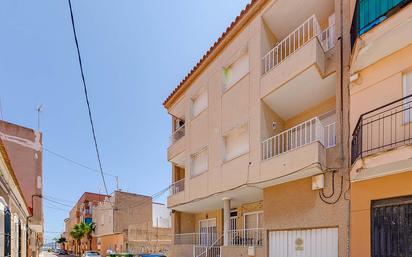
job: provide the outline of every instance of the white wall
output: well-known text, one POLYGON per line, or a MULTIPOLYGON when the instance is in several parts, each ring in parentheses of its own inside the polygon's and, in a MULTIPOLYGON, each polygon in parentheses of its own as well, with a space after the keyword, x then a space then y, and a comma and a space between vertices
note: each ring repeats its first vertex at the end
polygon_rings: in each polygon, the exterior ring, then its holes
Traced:
POLYGON ((152 215, 153 227, 166 228, 170 228, 171 226, 171 213, 170 209, 167 208, 166 205, 157 203, 153 203, 152 206, 152 215))

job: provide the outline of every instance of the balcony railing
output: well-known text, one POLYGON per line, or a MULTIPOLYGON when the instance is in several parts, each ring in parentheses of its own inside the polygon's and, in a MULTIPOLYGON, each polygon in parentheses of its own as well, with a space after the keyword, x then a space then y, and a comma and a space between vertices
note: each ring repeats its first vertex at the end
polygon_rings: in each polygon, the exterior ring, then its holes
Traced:
POLYGON ((221 257, 221 247, 219 246, 194 246, 193 249, 193 257, 221 257))
POLYGON ((184 191, 185 185, 185 179, 181 179, 181 180, 175 182, 170 186, 169 191, 169 195, 173 195, 178 193, 184 191))
POLYGON ((264 74, 274 68, 296 51, 302 47, 308 42, 315 37, 318 36, 320 42, 325 51, 326 51, 333 47, 334 43, 333 41, 334 25, 327 28, 326 30, 322 31, 321 30, 319 23, 315 15, 312 15, 303 23, 280 42, 263 57, 264 74))
POLYGON ((170 137, 170 145, 174 144, 176 142, 180 139, 185 135, 185 125, 182 125, 182 126, 178 128, 174 131, 170 137))
POLYGON ((363 114, 360 117, 352 135, 351 154, 352 164, 359 158, 380 152, 389 150, 400 146, 412 144, 412 128, 411 124, 412 118, 412 95, 400 99, 363 114))
POLYGON ((357 37, 365 33, 395 13, 396 11, 405 6, 412 1, 412 0, 357 0, 356 3, 354 15, 352 22, 351 31, 351 42, 353 47, 355 41, 357 37))
POLYGON ((263 229, 261 228, 257 228, 255 229, 246 229, 232 230, 228 231, 228 233, 229 245, 236 246, 262 246, 263 244, 263 229))
POLYGON ((177 245, 195 245, 210 246, 214 243, 221 237, 219 234, 215 233, 186 233, 182 234, 174 234, 174 244, 177 245))
POLYGON ((320 121, 318 117, 315 117, 298 125, 280 133, 272 137, 267 139, 262 142, 262 159, 264 160, 272 158, 279 155, 309 144, 313 142, 318 141, 324 146, 324 128, 320 121))

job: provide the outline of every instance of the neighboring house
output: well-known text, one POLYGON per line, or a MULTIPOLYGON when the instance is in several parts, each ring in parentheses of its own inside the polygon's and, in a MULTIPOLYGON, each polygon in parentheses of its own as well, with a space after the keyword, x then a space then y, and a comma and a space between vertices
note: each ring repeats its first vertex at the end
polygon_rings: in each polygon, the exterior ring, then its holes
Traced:
POLYGON ((16 178, 20 186, 24 198, 31 213, 28 223, 28 236, 29 240, 28 247, 28 256, 38 256, 41 247, 43 243, 44 233, 43 224, 44 226, 43 211, 43 201, 41 197, 43 188, 42 167, 42 136, 41 132, 4 121, 0 121, 0 135, 7 153, 16 178))
POLYGON ((0 256, 21 257, 27 257, 31 256, 35 257, 32 252, 30 244, 30 236, 32 232, 27 222, 32 215, 31 209, 30 209, 24 196, 23 191, 15 173, 8 154, 2 139, 0 139, 0 236, 0 256))
POLYGON ((349 5, 344 0, 253 0, 163 103, 171 117, 172 133, 166 156, 172 165, 172 183, 167 206, 172 209, 172 228, 174 236, 171 256, 178 257, 280 256, 343 257, 348 255, 349 217, 348 184, 349 147, 348 87, 349 83, 348 69, 350 48, 347 23, 342 23, 349 14, 349 5))
MULTIPOLYGON (((81 243, 80 249, 77 249, 75 240, 70 236, 70 232, 76 224, 83 222, 89 223, 96 222, 93 218, 92 208, 96 206, 108 196, 106 195, 88 192, 84 192, 75 205, 71 210, 69 214, 69 218, 64 219, 65 226, 65 230, 64 234, 67 235, 66 251, 67 250, 74 253, 79 250, 83 252, 84 250, 88 250, 90 247, 88 242, 86 238, 83 239, 81 243)), ((92 242, 91 249, 97 249, 97 242, 95 237, 93 237, 92 242)))
POLYGON ((97 246, 103 256, 106 256, 108 252, 132 252, 137 253, 166 251, 169 247, 171 241, 170 236, 170 212, 168 212, 166 206, 155 203, 152 203, 152 198, 148 196, 119 191, 115 191, 110 197, 108 197, 97 206, 93 208, 93 219, 96 223, 96 228, 95 235, 97 238, 97 246))
POLYGON ((412 256, 412 224, 411 220, 412 212, 412 98, 412 1, 366 0, 359 1, 351 0, 352 27, 351 31, 352 51, 350 63, 350 119, 352 166, 350 173, 351 185, 351 257, 369 256, 412 256))

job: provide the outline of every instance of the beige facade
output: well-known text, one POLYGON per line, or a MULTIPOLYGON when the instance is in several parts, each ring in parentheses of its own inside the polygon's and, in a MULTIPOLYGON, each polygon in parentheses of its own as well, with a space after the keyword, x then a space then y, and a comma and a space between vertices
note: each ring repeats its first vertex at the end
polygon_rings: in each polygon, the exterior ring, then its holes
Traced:
POLYGON ((151 197, 137 194, 119 191, 115 191, 110 197, 106 197, 104 201, 100 202, 99 205, 93 208, 93 219, 96 223, 96 228, 95 235, 97 239, 97 246, 103 256, 106 256, 108 252, 130 252, 137 253, 168 252, 171 241, 170 213, 164 205, 153 203, 151 197))
MULTIPOLYGON (((329 233, 332 246, 323 246, 335 256, 346 256, 349 219, 348 182, 349 144, 349 74, 346 68, 349 64, 350 43, 348 31, 349 4, 344 1, 257 1, 252 2, 191 72, 163 103, 172 118, 172 133, 167 156, 172 165, 172 184, 167 204, 173 211, 174 246, 171 256, 202 256, 207 251, 214 256, 278 256, 275 244, 285 244, 287 248, 293 243, 276 237, 277 233, 311 234, 314 238, 322 229, 329 233)), ((310 245, 311 239, 302 237, 297 240, 310 245)), ((296 251, 310 251, 307 247, 299 246, 296 251)))
POLYGON ((65 229, 64 234, 68 236, 66 238, 67 242, 65 246, 66 246, 66 250, 72 253, 78 253, 90 249, 97 250, 97 238, 93 237, 90 247, 88 240, 85 238, 80 241, 80 246, 72 236, 71 238, 70 232, 76 224, 83 222, 90 223, 92 222, 97 223, 93 218, 93 207, 97 206, 97 205, 107 197, 107 195, 97 194, 98 193, 85 192, 69 212, 69 217, 64 220, 65 225, 65 229))
MULTIPOLYGON (((408 227, 408 222, 404 223, 404 217, 403 210, 411 207, 408 201, 411 197, 412 167, 411 158, 410 109, 412 82, 412 21, 412 5, 406 1, 392 5, 388 5, 377 17, 372 26, 364 27, 359 23, 358 33, 354 35, 350 71, 351 78, 350 89, 350 129, 353 133, 351 138, 352 166, 350 173, 351 183, 351 256, 381 256, 388 254, 395 256, 400 256, 411 251, 406 248, 411 243, 402 244, 403 237, 411 237, 411 231, 408 227), (391 221, 389 226, 385 221, 391 221), (390 226, 392 231, 387 231, 390 226)), ((351 0, 351 6, 353 27, 357 22, 356 1, 351 0)), ((375 17, 366 15, 373 12, 373 10, 367 10, 364 17, 375 17)))
POLYGON ((39 256, 40 248, 43 244, 44 230, 43 206, 42 193, 43 188, 42 159, 42 134, 38 131, 4 121, 0 121, 0 136, 3 141, 5 150, 7 152, 9 160, 14 172, 16 179, 20 185, 23 196, 31 213, 28 222, 27 232, 29 240, 27 247, 28 256, 39 256))
POLYGON ((19 257, 34 256, 32 250, 34 248, 32 244, 37 242, 31 239, 32 233, 29 227, 28 220, 32 214, 24 197, 23 191, 12 166, 9 155, 1 138, 0 140, 0 240, 0 255, 4 256, 19 257))

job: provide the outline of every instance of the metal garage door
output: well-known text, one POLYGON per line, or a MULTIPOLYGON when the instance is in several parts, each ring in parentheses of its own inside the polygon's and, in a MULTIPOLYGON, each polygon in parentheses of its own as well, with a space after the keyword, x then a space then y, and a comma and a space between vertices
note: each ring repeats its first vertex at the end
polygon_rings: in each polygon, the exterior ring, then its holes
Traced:
POLYGON ((371 221, 372 229, 372 256, 383 257, 399 256, 406 257, 412 256, 412 196, 398 198, 373 201, 372 204, 372 223, 371 221))
POLYGON ((269 233, 269 257, 338 257, 338 228, 324 228, 322 229, 290 230, 286 231, 274 231, 269 233))

